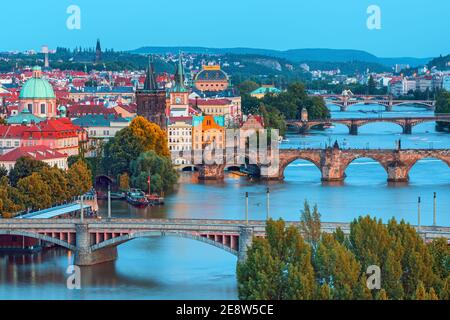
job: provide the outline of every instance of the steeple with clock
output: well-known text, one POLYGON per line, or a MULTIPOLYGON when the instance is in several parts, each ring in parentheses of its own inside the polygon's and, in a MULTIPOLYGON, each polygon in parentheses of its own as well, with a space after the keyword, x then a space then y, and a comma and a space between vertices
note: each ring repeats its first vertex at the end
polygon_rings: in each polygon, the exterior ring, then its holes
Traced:
POLYGON ((181 54, 180 54, 177 66, 176 65, 176 70, 174 79, 175 83, 170 92, 170 116, 176 117, 185 116, 189 116, 189 90, 186 88, 184 83, 185 81, 184 71, 181 54))

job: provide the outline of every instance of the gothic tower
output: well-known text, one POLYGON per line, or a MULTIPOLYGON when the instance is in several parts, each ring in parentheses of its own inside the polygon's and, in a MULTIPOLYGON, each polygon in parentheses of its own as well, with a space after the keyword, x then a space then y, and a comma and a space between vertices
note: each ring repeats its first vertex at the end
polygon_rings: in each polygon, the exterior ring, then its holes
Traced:
POLYGON ((160 89, 158 88, 154 71, 153 60, 149 60, 149 64, 147 69, 145 82, 143 90, 137 90, 136 93, 137 115, 145 117, 148 120, 160 126, 162 130, 166 130, 166 93, 164 89, 160 89))
POLYGON ((96 46, 95 60, 95 64, 97 64, 101 62, 102 58, 102 53, 100 44, 100 40, 98 38, 96 46))

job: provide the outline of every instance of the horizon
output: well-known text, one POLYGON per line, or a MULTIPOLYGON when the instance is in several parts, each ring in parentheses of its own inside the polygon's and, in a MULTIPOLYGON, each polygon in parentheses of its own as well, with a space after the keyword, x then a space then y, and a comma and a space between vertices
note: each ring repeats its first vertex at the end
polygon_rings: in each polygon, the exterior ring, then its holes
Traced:
POLYGON ((126 6, 118 5, 119 1, 97 1, 93 3, 86 0, 69 1, 63 0, 55 4, 49 0, 43 0, 38 3, 30 2, 19 9, 16 3, 3 3, 4 24, 13 26, 15 36, 1 42, 0 51, 23 51, 33 49, 39 52, 42 45, 48 45, 52 50, 58 46, 72 48, 76 46, 93 47, 97 38, 101 40, 102 48, 113 48, 119 51, 130 51, 143 47, 194 47, 217 48, 245 48, 275 50, 282 51, 304 49, 358 50, 367 52, 381 58, 401 57, 430 58, 448 54, 450 50, 448 41, 442 41, 450 31, 450 25, 446 20, 446 14, 450 9, 450 4, 444 0, 438 0, 428 3, 418 0, 392 2, 388 0, 362 1, 343 0, 336 4, 331 0, 323 0, 322 6, 290 0, 282 0, 275 5, 267 0, 251 0, 241 3, 237 0, 229 0, 226 5, 213 3, 203 0, 195 0, 187 4, 181 0, 174 0, 169 3, 154 3, 142 0, 128 0, 126 6), (366 24, 371 15, 367 10, 374 4, 380 8, 380 28, 370 30, 366 24), (79 28, 69 29, 66 24, 75 12, 68 9, 75 4, 79 10, 79 28), (33 27, 28 23, 16 24, 18 11, 23 21, 33 21, 33 27), (35 18, 38 11, 40 19, 35 18))

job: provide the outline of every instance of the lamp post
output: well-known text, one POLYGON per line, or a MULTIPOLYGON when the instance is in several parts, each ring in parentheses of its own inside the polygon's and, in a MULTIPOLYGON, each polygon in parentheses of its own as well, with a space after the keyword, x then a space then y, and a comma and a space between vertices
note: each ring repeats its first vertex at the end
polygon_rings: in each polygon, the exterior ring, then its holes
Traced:
POLYGON ((436 192, 434 192, 433 199, 433 226, 436 226, 436 192))
POLYGON ((84 217, 83 210, 84 212, 83 208, 84 210, 83 206, 84 208, 83 199, 83 195, 81 195, 80 198, 80 215, 81 223, 85 222, 84 221, 84 217))
POLYGON ((111 219, 111 197, 110 184, 108 184, 108 219, 111 219))
POLYGON ((267 188, 266 193, 266 220, 269 220, 270 216, 270 190, 271 189, 267 188))
POLYGON ((421 222, 420 222, 421 206, 421 198, 419 195, 418 200, 418 230, 420 233, 420 226, 421 222))
POLYGON ((249 197, 248 192, 246 192, 245 195, 245 217, 246 223, 248 226, 248 195, 249 197))

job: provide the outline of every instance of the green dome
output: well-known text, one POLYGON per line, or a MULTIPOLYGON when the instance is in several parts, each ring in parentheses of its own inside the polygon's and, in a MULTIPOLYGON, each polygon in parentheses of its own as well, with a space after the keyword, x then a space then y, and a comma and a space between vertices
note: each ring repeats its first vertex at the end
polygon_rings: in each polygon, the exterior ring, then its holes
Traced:
POLYGON ((55 95, 52 87, 50 83, 44 79, 40 78, 40 67, 33 67, 33 77, 26 81, 21 90, 19 98, 22 99, 55 99, 55 95))

